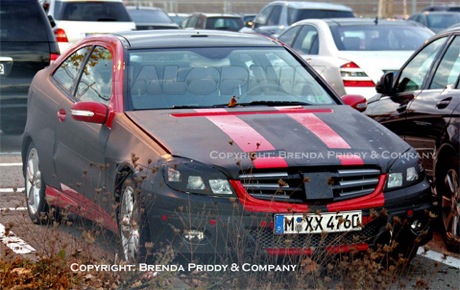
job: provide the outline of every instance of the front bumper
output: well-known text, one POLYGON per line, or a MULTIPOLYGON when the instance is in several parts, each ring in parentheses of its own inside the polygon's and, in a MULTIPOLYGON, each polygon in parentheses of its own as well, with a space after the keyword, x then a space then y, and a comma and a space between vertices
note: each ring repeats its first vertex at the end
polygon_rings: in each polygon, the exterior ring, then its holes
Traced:
MULTIPOLYGON (((384 194, 388 198, 383 207, 373 208, 354 208, 354 210, 362 210, 363 218, 363 226, 361 231, 312 234, 290 234, 278 235, 274 234, 273 226, 275 207, 264 212, 247 210, 239 198, 220 198, 176 192, 163 184, 161 193, 145 196, 145 210, 149 227, 151 240, 156 251, 167 245, 172 245, 177 253, 190 255, 213 254, 221 255, 238 253, 244 255, 289 255, 314 254, 320 251, 331 253, 355 251, 362 251, 395 241, 418 246, 425 244, 431 239, 431 235, 429 211, 432 205, 429 182, 425 180, 408 188, 393 191, 384 194)), ((153 192, 144 187, 142 192, 153 192)))

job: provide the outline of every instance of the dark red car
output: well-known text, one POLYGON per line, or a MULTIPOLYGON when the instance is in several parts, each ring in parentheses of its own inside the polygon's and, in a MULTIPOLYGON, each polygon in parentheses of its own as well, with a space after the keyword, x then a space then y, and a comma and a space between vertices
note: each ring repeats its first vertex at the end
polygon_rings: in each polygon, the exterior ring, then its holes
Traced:
POLYGON ((121 247, 127 260, 139 260, 171 243, 178 254, 220 254, 242 251, 251 255, 294 255, 357 250, 398 242, 395 252, 414 257, 417 247, 430 240, 429 219, 425 212, 431 208, 429 183, 414 149, 389 130, 345 103, 362 110, 366 101, 361 96, 346 96, 341 100, 312 68, 289 48, 274 40, 258 35, 216 31, 157 30, 87 37, 68 49, 53 65, 37 73, 30 90, 28 118, 23 140, 23 156, 28 210, 32 219, 39 224, 51 205, 68 210, 99 222, 120 235, 121 247))
POLYGON ((460 41, 460 28, 452 28, 434 36, 415 52, 397 74, 390 73, 384 76, 382 80, 377 86, 378 95, 369 100, 369 105, 365 113, 397 134, 416 149, 424 164, 428 176, 433 182, 433 187, 446 244, 451 250, 460 251, 460 179, 459 175, 460 127, 460 59, 459 55, 460 41))

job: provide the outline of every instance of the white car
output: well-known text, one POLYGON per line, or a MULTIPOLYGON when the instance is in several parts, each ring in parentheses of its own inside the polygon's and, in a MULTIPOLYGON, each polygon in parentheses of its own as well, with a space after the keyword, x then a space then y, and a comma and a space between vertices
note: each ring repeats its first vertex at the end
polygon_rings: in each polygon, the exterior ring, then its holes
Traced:
POLYGON ((416 49, 435 33, 421 25, 412 21, 354 18, 335 18, 331 19, 310 19, 296 22, 277 38, 292 47, 315 68, 320 75, 334 88, 339 95, 352 94, 359 94, 369 98, 376 94, 375 87, 377 82, 384 73, 398 70, 416 49))
POLYGON ((61 52, 65 51, 71 44, 86 36, 94 34, 107 33, 135 30, 136 28, 135 24, 132 20, 122 0, 45 0, 43 6, 48 15, 52 16, 52 20, 55 22, 54 31, 61 52))

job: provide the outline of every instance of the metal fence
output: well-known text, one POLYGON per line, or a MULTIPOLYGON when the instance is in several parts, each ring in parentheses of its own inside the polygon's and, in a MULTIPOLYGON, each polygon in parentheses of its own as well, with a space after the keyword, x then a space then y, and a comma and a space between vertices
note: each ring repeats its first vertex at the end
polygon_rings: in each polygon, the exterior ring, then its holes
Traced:
MULTIPOLYGON (((258 13, 260 9, 271 1, 263 0, 254 0, 250 1, 238 0, 224 1, 226 0, 194 0, 192 1, 186 0, 124 0, 126 4, 131 5, 153 6, 161 8, 168 12, 180 13, 203 12, 232 13, 258 13)), ((339 0, 334 3, 346 5, 352 8, 357 16, 366 17, 374 17, 379 15, 382 17, 396 17, 401 18, 409 15, 421 10, 425 6, 433 4, 443 4, 454 3, 458 4, 458 0, 451 1, 415 0, 373 0, 369 1, 363 0, 339 0)), ((323 0, 318 1, 312 0, 308 0, 312 2, 327 2, 323 0)))

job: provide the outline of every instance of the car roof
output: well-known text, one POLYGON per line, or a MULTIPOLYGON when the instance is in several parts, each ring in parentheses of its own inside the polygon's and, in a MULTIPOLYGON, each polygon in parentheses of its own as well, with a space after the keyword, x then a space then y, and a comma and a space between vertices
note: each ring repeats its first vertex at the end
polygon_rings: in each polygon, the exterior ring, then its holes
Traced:
POLYGON ((380 24, 391 25, 401 25, 422 26, 418 23, 413 21, 401 20, 389 20, 385 19, 367 18, 328 18, 324 19, 305 19, 297 22, 292 25, 299 25, 307 23, 325 23, 331 26, 344 26, 365 25, 376 25, 380 24))
POLYGON ((219 17, 236 18, 241 18, 241 16, 237 14, 227 13, 208 13, 196 12, 192 14, 195 15, 203 15, 209 18, 219 17))
POLYGON ((162 10, 161 8, 148 6, 139 6, 130 5, 126 6, 127 9, 132 10, 162 10))
POLYGON ((332 10, 353 11, 350 7, 343 5, 339 4, 335 4, 323 2, 313 2, 283 1, 275 1, 268 4, 269 5, 277 4, 281 4, 287 6, 291 8, 300 9, 315 9, 332 10))
POLYGON ((117 33, 113 34, 129 43, 129 49, 144 48, 149 47, 147 48, 194 47, 231 46, 253 47, 260 46, 281 46, 276 40, 256 34, 213 30, 150 30, 146 31, 130 31, 117 33))

